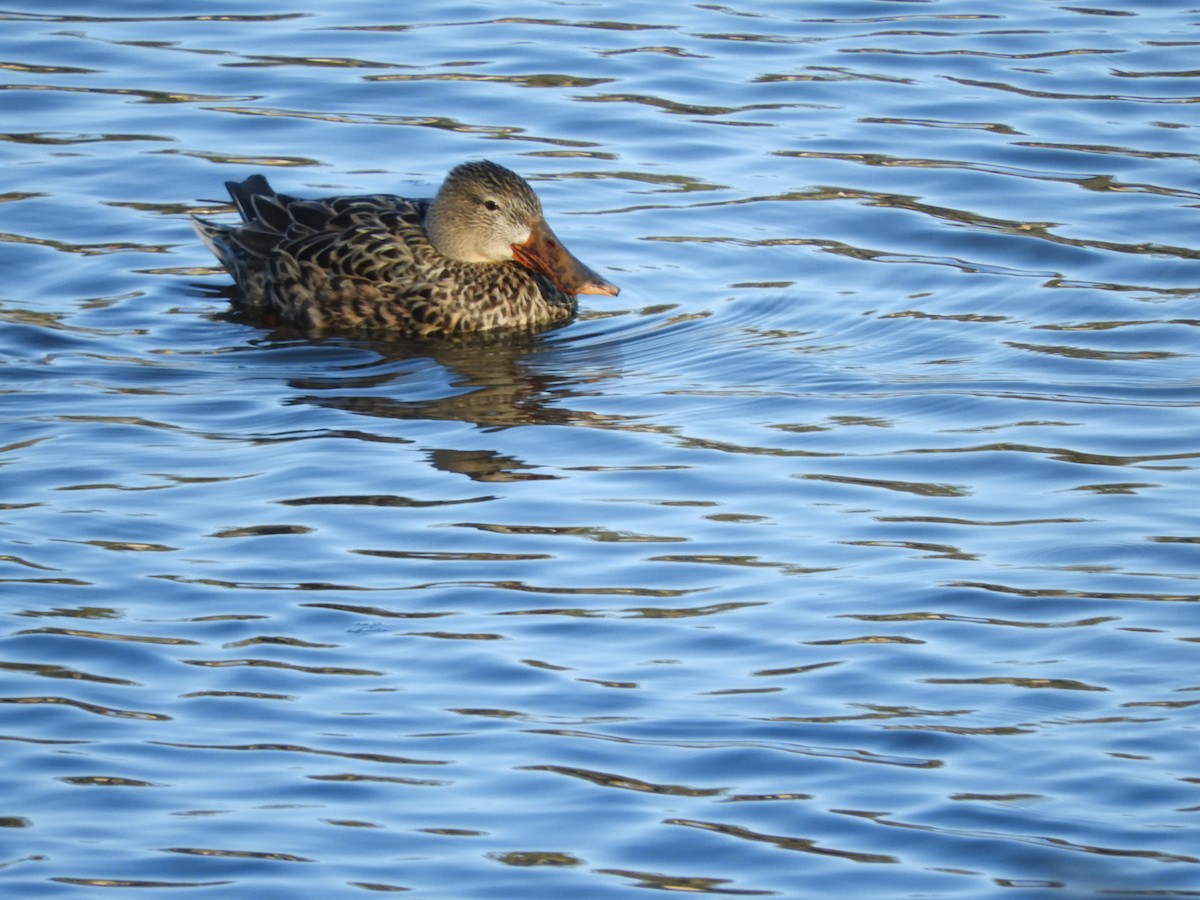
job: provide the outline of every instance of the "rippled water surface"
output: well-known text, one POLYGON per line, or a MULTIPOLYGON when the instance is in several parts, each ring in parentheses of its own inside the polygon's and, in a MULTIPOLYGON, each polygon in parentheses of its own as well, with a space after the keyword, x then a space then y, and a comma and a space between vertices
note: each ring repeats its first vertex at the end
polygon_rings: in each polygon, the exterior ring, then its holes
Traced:
POLYGON ((1200 896, 1200 515, 1200 387, 1196 354, 1200 293, 1200 10, 1195 1, 751 0, 734 5, 565 2, 9 1, 0 14, 0 410, 0 753, 0 893, 12 899, 107 896, 330 898, 392 892, 434 900, 639 897, 647 890, 792 898, 1200 896), (188 213, 227 213, 222 182, 262 171, 288 193, 431 192, 452 164, 484 156, 522 172, 535 185, 560 236, 623 293, 586 299, 578 322, 538 336, 461 346, 278 335, 225 317, 230 281, 191 233, 188 213))

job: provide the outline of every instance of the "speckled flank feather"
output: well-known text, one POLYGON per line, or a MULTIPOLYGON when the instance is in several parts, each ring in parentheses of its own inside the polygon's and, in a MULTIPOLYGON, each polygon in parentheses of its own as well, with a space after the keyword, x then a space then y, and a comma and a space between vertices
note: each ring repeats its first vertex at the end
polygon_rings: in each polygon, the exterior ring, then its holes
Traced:
POLYGON ((196 219, 196 232, 236 280, 241 296, 237 304, 252 318, 287 323, 315 333, 334 331, 384 331, 423 336, 496 330, 535 330, 570 320, 577 303, 545 277, 510 261, 478 263, 461 262, 442 255, 431 243, 423 226, 431 202, 386 195, 373 195, 304 200, 276 193, 262 176, 254 175, 239 183, 226 183, 243 222, 230 226, 196 219))

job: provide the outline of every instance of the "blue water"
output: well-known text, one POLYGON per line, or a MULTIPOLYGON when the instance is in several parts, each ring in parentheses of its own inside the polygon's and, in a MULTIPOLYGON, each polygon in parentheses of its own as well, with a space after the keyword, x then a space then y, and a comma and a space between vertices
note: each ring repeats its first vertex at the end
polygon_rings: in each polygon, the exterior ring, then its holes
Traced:
POLYGON ((13 0, 0 13, 0 523, 0 896, 13 897, 341 898, 391 892, 431 900, 645 897, 645 890, 788 898, 1199 897, 1200 487, 1198 50, 1200 13, 1194 2, 844 2, 664 5, 630 2, 260 3, 13 0), (578 322, 538 336, 470 346, 278 335, 225 317, 230 280, 191 233, 189 213, 226 213, 222 182, 260 171, 289 194, 431 193, 451 165, 486 156, 530 178, 558 235, 623 294, 586 298, 578 322))

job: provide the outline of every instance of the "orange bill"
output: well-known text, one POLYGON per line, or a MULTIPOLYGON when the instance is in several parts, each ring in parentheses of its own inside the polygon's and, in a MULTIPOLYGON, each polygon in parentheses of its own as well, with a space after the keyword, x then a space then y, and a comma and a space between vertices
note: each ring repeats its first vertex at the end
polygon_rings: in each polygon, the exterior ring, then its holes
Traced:
POLYGON ((545 275, 563 292, 572 296, 579 294, 600 294, 614 296, 620 292, 618 287, 606 281, 570 253, 543 219, 537 219, 531 225, 530 237, 524 244, 513 244, 513 256, 516 261, 527 268, 545 275))

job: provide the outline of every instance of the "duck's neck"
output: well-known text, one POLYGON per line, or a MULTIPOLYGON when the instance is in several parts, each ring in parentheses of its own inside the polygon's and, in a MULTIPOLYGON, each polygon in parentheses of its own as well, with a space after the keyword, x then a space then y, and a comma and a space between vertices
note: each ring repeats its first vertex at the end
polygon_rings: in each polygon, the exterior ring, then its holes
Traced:
POLYGON ((471 231, 449 208, 443 197, 439 194, 430 202, 424 218, 424 229, 434 248, 445 257, 461 262, 472 263, 484 263, 492 261, 480 254, 468 236, 471 231))

